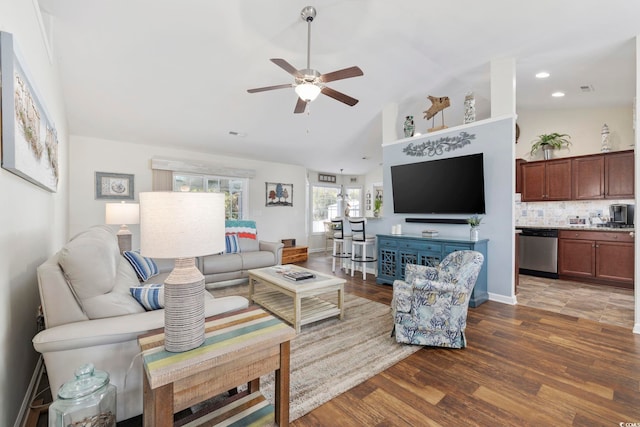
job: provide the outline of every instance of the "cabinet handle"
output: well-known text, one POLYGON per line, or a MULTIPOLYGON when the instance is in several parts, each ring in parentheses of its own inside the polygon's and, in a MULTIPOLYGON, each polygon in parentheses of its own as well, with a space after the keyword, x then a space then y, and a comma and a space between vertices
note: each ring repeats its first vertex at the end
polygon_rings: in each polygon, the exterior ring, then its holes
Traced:
POLYGON ((635 234, 633 231, 631 232, 629 232, 629 236, 633 238, 635 234))
POLYGON ((579 233, 577 233, 576 232, 575 237, 579 237, 579 233))
POLYGON ((595 245, 596 248, 599 248, 599 245, 595 245))

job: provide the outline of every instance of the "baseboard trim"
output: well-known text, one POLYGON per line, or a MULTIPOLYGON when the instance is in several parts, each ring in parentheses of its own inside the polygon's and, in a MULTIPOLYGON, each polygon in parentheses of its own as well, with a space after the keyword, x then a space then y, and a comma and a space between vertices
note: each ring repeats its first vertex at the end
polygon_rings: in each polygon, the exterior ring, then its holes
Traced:
POLYGON ((497 302, 512 305, 516 305, 517 303, 516 295, 508 297, 500 294, 490 293, 489 294, 489 300, 497 302))
POLYGON ((634 326, 633 331, 634 334, 640 334, 640 323, 636 323, 634 326))
POLYGON ((28 413, 31 403, 36 396, 44 370, 43 355, 39 355, 29 386, 26 392, 19 412, 13 427, 25 427, 28 419, 28 413))

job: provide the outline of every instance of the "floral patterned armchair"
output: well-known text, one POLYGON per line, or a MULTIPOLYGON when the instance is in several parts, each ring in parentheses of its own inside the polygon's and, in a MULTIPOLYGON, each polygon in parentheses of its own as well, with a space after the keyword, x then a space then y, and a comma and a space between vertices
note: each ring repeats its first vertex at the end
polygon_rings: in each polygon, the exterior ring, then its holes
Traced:
POLYGON ((405 281, 396 280, 393 285, 392 313, 394 320, 394 331, 398 342, 403 343, 455 348, 466 348, 465 330, 469 299, 484 260, 482 253, 467 250, 450 253, 436 268, 419 265, 406 264, 405 281))

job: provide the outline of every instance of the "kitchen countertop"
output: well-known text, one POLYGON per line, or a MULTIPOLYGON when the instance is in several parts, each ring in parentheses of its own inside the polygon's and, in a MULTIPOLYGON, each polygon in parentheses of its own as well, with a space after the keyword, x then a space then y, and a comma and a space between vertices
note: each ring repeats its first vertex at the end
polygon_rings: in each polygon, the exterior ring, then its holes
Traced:
POLYGON ((545 229, 568 230, 581 230, 596 231, 619 232, 634 232, 636 228, 625 228, 603 227, 591 226, 593 225, 585 226, 568 226, 570 225, 562 226, 540 225, 518 225, 515 229, 545 229))

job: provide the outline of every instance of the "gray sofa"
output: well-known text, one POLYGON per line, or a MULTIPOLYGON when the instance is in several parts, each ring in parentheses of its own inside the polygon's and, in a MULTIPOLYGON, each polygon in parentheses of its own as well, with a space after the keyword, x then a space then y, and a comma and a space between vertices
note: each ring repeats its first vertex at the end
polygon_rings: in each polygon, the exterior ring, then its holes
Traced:
MULTIPOLYGON (((130 263, 120 254, 115 233, 107 226, 95 226, 71 239, 60 251, 38 267, 37 273, 40 296, 46 329, 37 334, 33 339, 34 348, 43 355, 53 396, 57 395, 58 388, 64 383, 74 378, 74 370, 89 361, 98 369, 109 372, 111 383, 117 386, 117 421, 142 414, 142 369, 137 341, 138 336, 164 326, 164 309, 147 311, 131 295, 129 287, 141 285, 130 263)), ((205 291, 205 316, 211 316, 248 307, 248 301, 245 297, 235 296, 215 298, 205 291)), ((153 283, 162 283, 172 268, 172 263, 162 262, 165 272, 148 279, 153 283)))
POLYGON ((258 268, 273 266, 281 263, 283 243, 261 241, 253 239, 240 237, 239 242, 240 252, 206 256, 198 258, 198 267, 205 277, 205 282, 207 289, 212 289, 220 287, 243 283, 248 280, 248 270, 258 268))

